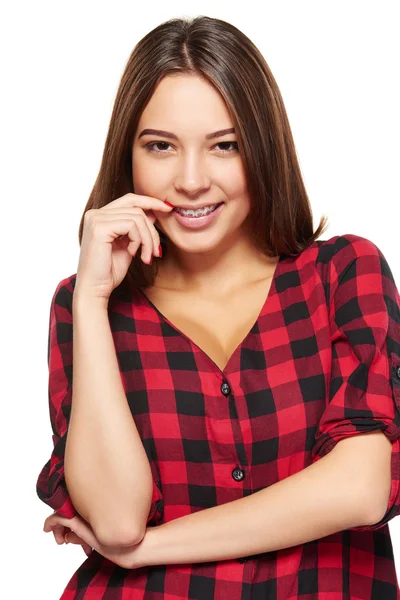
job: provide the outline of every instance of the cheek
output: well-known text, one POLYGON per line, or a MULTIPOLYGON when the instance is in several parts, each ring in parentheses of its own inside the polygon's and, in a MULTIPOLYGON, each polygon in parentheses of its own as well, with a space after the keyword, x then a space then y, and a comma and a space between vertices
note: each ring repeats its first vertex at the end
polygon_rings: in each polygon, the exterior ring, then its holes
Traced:
POLYGON ((227 197, 233 200, 240 199, 244 199, 247 195, 247 185, 245 176, 244 171, 242 166, 237 164, 234 165, 232 164, 231 168, 227 170, 224 174, 223 182, 221 180, 221 185, 225 192, 227 197))
POLYGON ((230 210, 231 220, 231 226, 239 226, 246 220, 248 216, 251 211, 251 203, 245 185, 232 190, 232 194, 230 202, 231 206, 231 212, 230 210))
POLYGON ((135 158, 137 159, 132 159, 132 172, 133 182, 136 187, 142 190, 148 190, 149 195, 150 195, 149 191, 159 179, 158 172, 156 174, 154 171, 154 166, 141 152, 140 155, 135 158))
POLYGON ((149 174, 149 169, 144 161, 139 161, 137 160, 132 162, 132 174, 135 193, 140 194, 145 194, 148 187, 148 181, 150 181, 149 174))
POLYGON ((162 199, 162 194, 165 187, 165 183, 161 169, 155 170, 154 161, 148 160, 144 155, 132 161, 132 174, 135 193, 154 197, 162 199))
POLYGON ((240 177, 236 171, 236 176, 232 175, 232 179, 231 179, 227 188, 226 189, 227 195, 234 203, 235 207, 235 211, 243 215, 249 212, 251 207, 250 200, 248 193, 247 185, 244 177, 240 177))

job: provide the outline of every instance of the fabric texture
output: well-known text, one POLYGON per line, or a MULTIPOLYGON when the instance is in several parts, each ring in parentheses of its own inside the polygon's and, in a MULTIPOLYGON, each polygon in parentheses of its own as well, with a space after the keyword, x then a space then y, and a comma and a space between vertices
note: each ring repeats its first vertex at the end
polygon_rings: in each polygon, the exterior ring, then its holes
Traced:
MULTIPOLYGON (((317 241, 296 256, 281 255, 259 316, 251 329, 232 354, 222 371, 201 348, 169 321, 145 295, 145 290, 130 290, 124 282, 113 291, 108 306, 109 319, 127 400, 147 454, 153 474, 153 498, 147 525, 156 526, 184 515, 245 497, 303 469, 327 454, 342 438, 382 430, 392 444, 390 497, 384 518, 373 525, 350 529, 298 546, 225 561, 151 566, 125 570, 93 551, 72 576, 60 599, 155 600, 167 599, 226 600, 400 600, 400 595, 388 522, 400 513, 400 297, 389 266, 380 249, 371 241, 351 233, 317 241)), ((53 431, 53 450, 37 481, 37 493, 40 499, 68 519, 76 513, 66 487, 63 464, 72 393, 72 303, 76 273, 59 282, 51 302, 48 345, 50 419, 53 431)))

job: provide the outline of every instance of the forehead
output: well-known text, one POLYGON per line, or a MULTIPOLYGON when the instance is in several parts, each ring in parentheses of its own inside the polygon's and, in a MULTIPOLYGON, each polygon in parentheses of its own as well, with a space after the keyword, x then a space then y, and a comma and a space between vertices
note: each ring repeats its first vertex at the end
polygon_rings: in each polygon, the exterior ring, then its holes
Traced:
POLYGON ((212 84, 199 76, 184 74, 163 77, 156 87, 139 120, 139 128, 145 127, 170 130, 181 136, 188 130, 197 131, 203 135, 212 131, 234 126, 225 102, 221 95, 212 84))

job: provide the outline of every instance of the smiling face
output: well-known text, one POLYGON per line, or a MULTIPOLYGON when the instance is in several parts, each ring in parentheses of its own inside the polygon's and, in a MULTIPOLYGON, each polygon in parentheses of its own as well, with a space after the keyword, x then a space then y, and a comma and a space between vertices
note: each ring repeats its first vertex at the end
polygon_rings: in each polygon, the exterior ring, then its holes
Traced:
POLYGON ((222 204, 215 212, 199 221, 196 217, 182 219, 175 210, 167 214, 157 212, 156 226, 164 232, 176 249, 185 252, 205 252, 214 250, 222 244, 230 245, 241 236, 245 235, 243 224, 250 211, 250 205, 242 162, 232 121, 224 101, 218 91, 208 82, 196 75, 165 76, 157 86, 139 121, 132 147, 132 168, 135 193, 166 200, 177 207, 194 208, 222 204), (150 129, 158 130, 158 134, 145 131, 150 129), (232 130, 223 135, 222 130, 232 130), (214 138, 209 135, 219 131, 214 138))

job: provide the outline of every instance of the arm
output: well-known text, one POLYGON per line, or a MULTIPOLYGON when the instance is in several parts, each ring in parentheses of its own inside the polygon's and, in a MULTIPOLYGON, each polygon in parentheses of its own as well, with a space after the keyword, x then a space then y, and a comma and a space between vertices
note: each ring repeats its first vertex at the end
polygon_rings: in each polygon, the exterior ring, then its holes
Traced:
POLYGON ((184 516, 154 528, 149 528, 140 546, 131 556, 142 564, 151 565, 225 560, 282 549, 315 540, 346 529, 376 523, 384 515, 390 492, 390 465, 391 443, 381 431, 342 440, 325 456, 301 471, 247 497, 184 516))
POLYGON ((107 305, 101 300, 87 300, 74 293, 73 304, 73 397, 69 427, 65 451, 65 477, 69 493, 76 509, 90 524, 98 539, 106 545, 135 544, 141 539, 151 504, 152 490, 152 476, 149 462, 127 402, 121 379, 107 311, 107 305))

